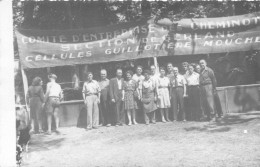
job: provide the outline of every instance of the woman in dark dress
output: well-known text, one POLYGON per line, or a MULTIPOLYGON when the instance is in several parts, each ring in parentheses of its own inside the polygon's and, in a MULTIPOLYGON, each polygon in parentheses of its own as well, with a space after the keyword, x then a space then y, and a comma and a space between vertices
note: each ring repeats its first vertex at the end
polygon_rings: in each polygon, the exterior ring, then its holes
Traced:
POLYGON ((150 77, 150 72, 149 70, 145 70, 144 73, 145 78, 142 83, 142 95, 141 100, 143 104, 143 109, 145 121, 146 125, 149 125, 150 120, 149 117, 151 117, 151 122, 155 124, 156 123, 155 118, 155 110, 157 109, 156 102, 156 96, 157 92, 155 83, 153 81, 150 77))
POLYGON ((133 73, 132 71, 128 71, 126 72, 127 80, 124 84, 124 105, 126 112, 127 110, 127 115, 129 123, 128 124, 129 126, 132 125, 132 120, 134 125, 137 124, 136 120, 136 113, 137 105, 135 96, 137 93, 138 84, 132 79, 133 73), (131 118, 132 116, 132 119, 131 118))
POLYGON ((34 133, 35 131, 35 123, 38 123, 39 129, 39 133, 41 133, 43 132, 42 127, 42 122, 41 117, 42 111, 42 107, 44 104, 44 94, 42 86, 42 79, 39 77, 35 77, 33 80, 32 85, 29 87, 26 98, 28 105, 29 103, 30 109, 30 113, 31 127, 31 131, 29 132, 34 133))

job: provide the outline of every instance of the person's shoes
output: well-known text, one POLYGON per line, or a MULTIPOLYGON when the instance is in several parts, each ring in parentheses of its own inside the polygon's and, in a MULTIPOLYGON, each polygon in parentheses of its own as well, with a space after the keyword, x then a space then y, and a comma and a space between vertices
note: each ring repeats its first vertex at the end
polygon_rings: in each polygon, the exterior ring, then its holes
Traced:
POLYGON ((166 123, 166 120, 164 119, 161 121, 164 123, 166 123))
POLYGON ((128 126, 131 126, 132 124, 133 123, 129 123, 128 126))
POLYGON ((118 127, 120 125, 116 124, 115 127, 118 127))
POLYGON ((109 127, 112 125, 110 124, 105 125, 108 127, 109 127))
POLYGON ((92 128, 86 128, 86 131, 88 131, 92 130, 92 128))
POLYGON ((48 131, 44 134, 49 135, 51 135, 51 133, 52 132, 48 131))
POLYGON ((41 134, 45 132, 41 129, 39 129, 38 133, 39 131, 39 134, 41 134))
POLYGON ((133 124, 135 125, 139 124, 135 121, 133 121, 133 124))
POLYGON ((183 121, 183 122, 187 122, 185 118, 183 121))
POLYGON ((60 134, 60 130, 59 132, 57 129, 53 131, 57 134, 60 134))
POLYGON ((30 130, 29 133, 30 134, 35 134, 35 131, 34 130, 30 130))

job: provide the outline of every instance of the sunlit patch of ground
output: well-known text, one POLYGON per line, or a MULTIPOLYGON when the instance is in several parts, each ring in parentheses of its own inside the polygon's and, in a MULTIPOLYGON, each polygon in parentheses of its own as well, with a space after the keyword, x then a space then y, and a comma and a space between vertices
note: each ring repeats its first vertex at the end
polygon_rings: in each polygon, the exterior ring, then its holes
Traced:
POLYGON ((29 151, 24 158, 24 166, 38 167, 89 167, 93 166, 100 167, 106 166, 115 167, 120 167, 124 166, 128 167, 139 166, 155 167, 186 166, 191 167, 195 166, 202 167, 206 166, 211 167, 218 167, 222 166, 235 167, 260 166, 260 111, 240 114, 229 114, 222 119, 215 123, 201 122, 194 122, 158 123, 154 125, 148 125, 141 124, 133 126, 113 127, 102 127, 96 130, 86 131, 81 128, 72 127, 68 128, 62 128, 60 134, 53 134, 49 136, 43 135, 33 135, 29 151))

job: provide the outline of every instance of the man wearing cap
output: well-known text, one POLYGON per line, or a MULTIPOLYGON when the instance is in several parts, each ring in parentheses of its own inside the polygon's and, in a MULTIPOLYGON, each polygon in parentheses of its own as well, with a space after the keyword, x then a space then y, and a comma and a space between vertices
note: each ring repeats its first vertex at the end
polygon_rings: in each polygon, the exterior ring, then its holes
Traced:
POLYGON ((202 103, 203 111, 207 113, 202 113, 207 116, 207 120, 209 121, 216 116, 215 110, 214 107, 215 107, 214 100, 214 93, 216 93, 216 79, 213 71, 211 68, 207 67, 207 62, 203 59, 199 61, 201 68, 200 78, 201 92, 202 103))
POLYGON ((98 128, 99 120, 99 110, 98 105, 100 102, 100 88, 99 83, 95 80, 93 80, 93 74, 92 72, 88 72, 87 75, 87 80, 88 81, 84 82, 82 93, 83 93, 84 104, 85 103, 87 111, 87 126, 86 130, 91 130, 93 127, 94 129, 98 128))
POLYGON ((56 82, 57 76, 54 74, 50 74, 48 77, 50 81, 47 85, 47 88, 45 96, 45 101, 47 101, 47 105, 46 110, 47 115, 48 129, 47 134, 51 134, 52 114, 54 116, 56 127, 56 132, 58 132, 59 124, 59 119, 58 114, 60 103, 61 98, 62 100, 62 91, 61 86, 57 83, 56 82))

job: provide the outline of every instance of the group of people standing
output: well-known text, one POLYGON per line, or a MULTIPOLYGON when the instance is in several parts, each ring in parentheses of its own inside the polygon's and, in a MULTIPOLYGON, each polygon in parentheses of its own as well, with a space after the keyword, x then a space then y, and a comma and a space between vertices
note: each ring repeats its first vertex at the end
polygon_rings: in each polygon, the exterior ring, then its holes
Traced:
MULTIPOLYGON (((213 70, 208 67, 206 60, 200 60, 198 64, 190 64, 186 62, 182 63, 183 72, 180 73, 178 67, 174 67, 172 63, 167 63, 167 71, 164 67, 160 67, 159 72, 153 64, 148 70, 143 70, 142 66, 137 66, 135 75, 131 70, 125 71, 126 79, 123 78, 123 70, 119 68, 116 71, 116 77, 109 80, 107 77, 107 72, 104 68, 100 72, 101 81, 93 80, 93 72, 87 72, 87 80, 83 83, 82 94, 87 113, 87 130, 98 128, 100 125, 107 126, 115 125, 116 126, 121 126, 125 124, 132 125, 137 124, 137 115, 143 114, 145 124, 156 123, 156 111, 160 116, 161 122, 180 121, 200 121, 205 120, 209 121, 216 117, 217 113, 214 98, 216 94, 216 79, 213 70), (172 115, 171 120, 169 115, 172 115)), ((31 132, 35 132, 35 122, 38 122, 39 132, 42 133, 42 116, 41 116, 43 109, 47 114, 47 122, 48 126, 47 134, 51 134, 52 115, 55 118, 56 132, 59 127, 59 118, 58 114, 61 98, 62 100, 62 90, 60 85, 56 81, 57 76, 51 73, 48 77, 50 81, 47 85, 46 93, 43 91, 41 78, 37 77, 33 79, 32 85, 29 87, 27 95, 27 102, 30 106, 31 132)))
POLYGON ((59 118, 58 114, 60 103, 61 98, 62 100, 62 91, 61 86, 57 83, 56 82, 57 76, 54 74, 50 74, 48 77, 50 82, 48 82, 47 86, 46 93, 44 93, 42 86, 43 83, 41 78, 36 76, 33 80, 32 84, 28 89, 28 91, 26 97, 27 104, 29 104, 30 111, 30 115, 31 127, 30 133, 36 133, 35 123, 36 124, 37 122, 38 126, 38 131, 39 133, 43 133, 43 127, 42 129, 43 119, 43 112, 44 110, 47 114, 47 134, 51 134, 52 126, 52 117, 53 115, 55 120, 56 130, 54 131, 58 132, 59 124, 59 118))
POLYGON ((82 90, 84 102, 87 110, 87 130, 98 128, 99 125, 110 126, 113 124, 116 126, 121 126, 125 124, 132 125, 137 123, 136 118, 137 112, 143 113, 145 122, 147 125, 151 123, 156 123, 156 118, 155 113, 159 111, 162 122, 179 121, 179 120, 184 121, 188 120, 191 121, 211 120, 217 116, 214 101, 214 95, 216 95, 216 79, 213 70, 207 67, 207 62, 204 60, 200 60, 199 64, 190 64, 186 62, 182 63, 183 69, 183 74, 180 73, 178 67, 174 67, 172 63, 167 63, 167 70, 163 67, 159 67, 159 73, 154 65, 151 66, 149 70, 143 70, 142 66, 137 66, 135 75, 132 71, 126 71, 126 81, 123 77, 123 70, 119 68, 116 71, 116 77, 111 79, 107 79, 107 71, 103 68, 100 73, 101 77, 100 81, 93 80, 93 73, 89 72, 87 74, 87 80, 84 84, 82 90), (172 112, 172 119, 171 121, 168 114, 172 112), (127 121, 125 119, 127 114, 127 121), (99 116, 101 119, 99 122, 99 116))

